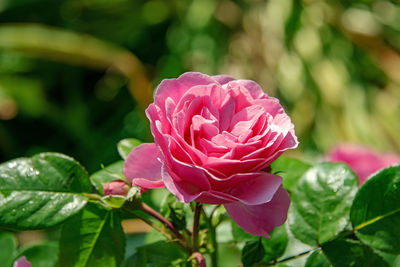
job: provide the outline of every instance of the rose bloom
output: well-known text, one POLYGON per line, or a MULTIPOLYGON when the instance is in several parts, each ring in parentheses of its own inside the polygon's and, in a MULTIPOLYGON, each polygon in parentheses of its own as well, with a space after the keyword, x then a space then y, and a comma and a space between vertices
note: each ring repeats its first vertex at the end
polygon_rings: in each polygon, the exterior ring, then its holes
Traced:
POLYGON ((237 80, 228 76, 210 76, 200 73, 188 72, 175 79, 164 79, 156 90, 153 103, 147 108, 146 113, 151 123, 151 130, 156 143, 145 143, 133 149, 125 162, 124 174, 133 184, 144 189, 165 187, 182 202, 189 202, 193 201, 210 204, 223 204, 231 218, 241 227, 250 234, 268 237, 268 233, 275 227, 285 222, 290 201, 288 194, 281 186, 282 177, 264 171, 268 166, 286 150, 297 147, 298 142, 294 132, 294 126, 277 99, 266 95, 257 83, 247 80, 237 80))
POLYGON ((374 173, 381 169, 385 168, 400 162, 400 158, 398 155, 381 153, 366 147, 358 145, 352 144, 341 144, 331 150, 327 157, 329 161, 336 162, 343 162, 347 164, 351 167, 358 177, 360 186, 374 173))

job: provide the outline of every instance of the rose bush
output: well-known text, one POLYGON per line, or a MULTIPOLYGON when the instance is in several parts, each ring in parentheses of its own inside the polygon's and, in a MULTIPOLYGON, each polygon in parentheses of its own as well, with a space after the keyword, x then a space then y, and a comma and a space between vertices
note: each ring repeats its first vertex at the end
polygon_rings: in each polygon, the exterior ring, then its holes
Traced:
POLYGON ((231 218, 246 231, 254 235, 265 236, 275 227, 284 223, 290 202, 288 194, 281 186, 282 177, 267 172, 265 169, 286 150, 297 147, 298 142, 294 132, 294 126, 277 99, 266 95, 257 83, 247 80, 236 80, 228 76, 211 76, 195 72, 182 74, 179 78, 163 80, 155 92, 154 101, 145 112, 151 123, 151 129, 155 142, 143 144, 133 149, 125 161, 124 174, 133 184, 145 190, 164 186, 182 202, 189 202, 193 201, 210 204, 223 204, 231 218))
POLYGON ((400 156, 393 154, 386 154, 378 152, 366 147, 358 145, 352 144, 340 144, 334 148, 330 151, 327 157, 329 161, 336 162, 343 162, 349 165, 358 176, 360 186, 374 173, 379 170, 390 166, 400 162, 400 156))

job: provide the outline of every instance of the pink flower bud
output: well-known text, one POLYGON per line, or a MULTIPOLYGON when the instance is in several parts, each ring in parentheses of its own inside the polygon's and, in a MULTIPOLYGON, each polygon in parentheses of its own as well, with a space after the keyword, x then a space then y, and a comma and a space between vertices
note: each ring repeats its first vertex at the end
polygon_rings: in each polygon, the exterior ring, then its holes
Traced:
POLYGON ((103 185, 104 193, 104 195, 120 195, 125 196, 128 192, 130 188, 130 186, 125 182, 121 180, 115 180, 103 185))
POLYGON ((23 256, 19 258, 14 262, 13 267, 31 267, 31 263, 27 260, 25 256, 23 256))

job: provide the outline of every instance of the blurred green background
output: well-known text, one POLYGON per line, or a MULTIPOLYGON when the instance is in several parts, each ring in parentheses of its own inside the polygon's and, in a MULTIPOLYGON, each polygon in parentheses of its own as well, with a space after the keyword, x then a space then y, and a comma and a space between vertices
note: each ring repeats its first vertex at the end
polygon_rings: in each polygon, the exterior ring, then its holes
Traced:
POLYGON ((301 144, 297 154, 313 156, 324 153, 336 143, 344 141, 364 144, 385 151, 400 152, 400 89, 400 6, 398 1, 271 0, 267 1, 250 0, 222 1, 210 0, 174 1, 103 0, 0 0, 0 161, 44 151, 59 151, 75 157, 91 171, 98 169, 101 163, 108 164, 118 159, 115 143, 122 138, 134 137, 144 141, 152 140, 143 110, 152 100, 152 89, 164 78, 176 77, 185 71, 198 71, 210 74, 229 74, 237 78, 256 80, 268 94, 279 97, 292 118, 301 144))
MULTIPOLYGON (((152 141, 148 122, 143 111, 152 100, 152 91, 163 78, 175 78, 185 71, 198 71, 210 74, 229 74, 237 78, 256 80, 268 94, 279 98, 294 122, 301 145, 292 155, 297 157, 315 159, 340 142, 360 143, 384 151, 400 153, 400 5, 399 1, 373 0, 268 0, 186 0, 0 0, 0 162, 45 151, 57 151, 73 156, 92 172, 119 159, 115 143, 124 138, 133 137, 143 141, 152 141)), ((221 248, 226 266, 236 266, 240 252, 228 245, 221 248)), ((126 249, 131 253, 144 237, 140 235, 130 235, 126 249)), ((164 192, 155 190, 152 196, 157 204, 164 192)), ((37 236, 38 232, 31 239, 44 239, 37 236)), ((220 237, 223 244, 223 232, 220 237)))

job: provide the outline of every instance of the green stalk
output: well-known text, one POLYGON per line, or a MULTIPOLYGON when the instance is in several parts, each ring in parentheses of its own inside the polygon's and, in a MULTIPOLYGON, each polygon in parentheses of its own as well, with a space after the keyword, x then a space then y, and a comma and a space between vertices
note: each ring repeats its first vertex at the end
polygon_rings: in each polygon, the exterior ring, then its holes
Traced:
POLYGON ((193 225, 192 238, 192 252, 198 252, 199 246, 198 238, 199 230, 199 222, 202 209, 202 204, 196 202, 193 225))

